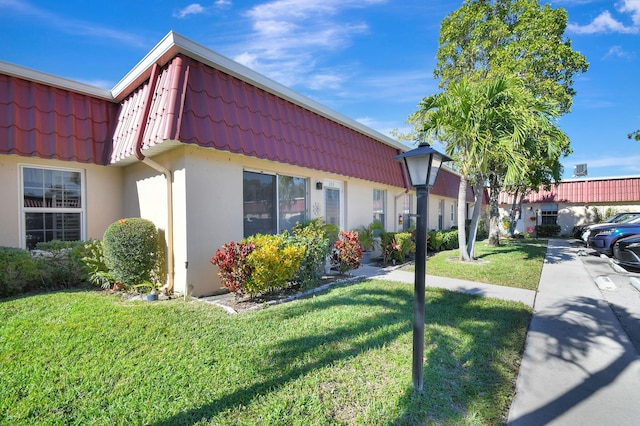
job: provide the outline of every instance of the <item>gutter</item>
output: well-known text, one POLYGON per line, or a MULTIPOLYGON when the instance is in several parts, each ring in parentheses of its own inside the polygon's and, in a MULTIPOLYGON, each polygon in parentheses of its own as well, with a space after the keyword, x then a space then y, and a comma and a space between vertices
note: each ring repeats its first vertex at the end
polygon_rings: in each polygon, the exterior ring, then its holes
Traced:
POLYGON ((148 123, 148 118, 160 71, 159 65, 154 63, 152 69, 149 84, 149 89, 142 116, 143 120, 138 129, 135 148, 135 155, 138 160, 164 175, 166 180, 167 208, 167 270, 168 274, 167 293, 172 294, 174 287, 174 277, 175 273, 174 260, 174 245, 173 241, 174 237, 173 214, 172 177, 172 172, 168 169, 151 159, 146 157, 142 152, 142 146, 144 134, 148 123))

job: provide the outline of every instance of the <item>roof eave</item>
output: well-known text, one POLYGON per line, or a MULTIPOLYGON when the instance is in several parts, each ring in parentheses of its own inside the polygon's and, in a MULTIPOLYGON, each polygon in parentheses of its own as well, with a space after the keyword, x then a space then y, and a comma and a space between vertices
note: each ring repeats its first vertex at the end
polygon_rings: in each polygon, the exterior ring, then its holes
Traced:
POLYGON ((18 78, 43 84, 65 90, 69 90, 75 92, 110 101, 115 101, 111 91, 61 77, 28 68, 2 61, 0 61, 0 73, 18 78))
POLYGON ((120 101, 149 77, 151 68, 154 63, 163 66, 178 54, 182 54, 211 67, 217 69, 275 95, 344 125, 402 151, 407 151, 411 148, 399 142, 325 106, 286 87, 253 70, 188 39, 174 31, 170 31, 122 80, 115 85, 112 91, 114 98, 120 101))

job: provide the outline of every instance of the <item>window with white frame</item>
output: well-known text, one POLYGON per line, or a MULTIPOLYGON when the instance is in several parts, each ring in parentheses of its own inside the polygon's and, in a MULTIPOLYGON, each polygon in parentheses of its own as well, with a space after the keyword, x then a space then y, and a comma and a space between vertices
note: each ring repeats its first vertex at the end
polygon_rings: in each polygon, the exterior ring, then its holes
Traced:
POLYGON ((385 223, 386 201, 386 190, 374 189, 373 192, 373 222, 380 222, 384 228, 385 223))
POLYGON ((540 209, 541 217, 541 225, 557 225, 558 209, 558 204, 542 204, 540 209))
POLYGON ((452 225, 455 225, 456 222, 455 217, 455 203, 451 203, 450 206, 450 220, 452 225))
POLYGON ((413 198, 411 194, 404 194, 402 204, 403 221, 403 225, 402 229, 407 230, 411 228, 415 228, 415 216, 412 216, 411 213, 413 209, 413 198))
POLYGON ((303 178, 272 174, 244 171, 243 178, 243 201, 244 235, 246 237, 257 234, 276 234, 285 230, 291 230, 296 223, 305 221, 307 216, 307 180, 303 178))
POLYGON ((84 239, 84 228, 85 204, 83 199, 84 189, 84 174, 82 170, 59 169, 29 166, 21 166, 21 192, 22 204, 21 208, 22 224, 22 231, 26 248, 31 250, 35 248, 38 242, 46 242, 54 240, 75 241, 84 239))

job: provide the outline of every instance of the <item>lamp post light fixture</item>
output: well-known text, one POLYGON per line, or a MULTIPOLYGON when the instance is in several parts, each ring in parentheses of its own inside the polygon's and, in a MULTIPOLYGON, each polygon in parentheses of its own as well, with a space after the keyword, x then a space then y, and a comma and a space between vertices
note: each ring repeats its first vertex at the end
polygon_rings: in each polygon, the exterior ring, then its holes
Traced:
POLYGON ((425 324, 425 297, 427 225, 427 204, 429 191, 434 185, 442 162, 452 161, 452 159, 434 149, 427 142, 422 142, 417 148, 393 157, 398 161, 403 161, 407 170, 411 185, 416 189, 417 205, 415 276, 414 286, 413 350, 412 378, 414 390, 423 391, 424 328, 425 324))

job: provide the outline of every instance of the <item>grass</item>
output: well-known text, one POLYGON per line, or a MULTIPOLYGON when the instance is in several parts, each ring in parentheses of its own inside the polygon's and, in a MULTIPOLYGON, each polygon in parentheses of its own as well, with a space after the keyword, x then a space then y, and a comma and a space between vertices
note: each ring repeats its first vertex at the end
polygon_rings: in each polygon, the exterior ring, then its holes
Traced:
POLYGON ((476 242, 475 257, 481 262, 473 263, 458 262, 459 250, 442 251, 427 259, 426 268, 426 274, 461 279, 472 281, 533 290, 537 290, 546 251, 546 242, 541 240, 503 240, 500 247, 491 247, 487 245, 487 241, 476 242))
POLYGON ((89 291, 47 293, 0 301, 0 424, 85 424, 102 425, 133 424, 171 425, 178 424, 286 424, 295 425, 361 424, 372 425, 449 424, 487 425, 501 423, 511 400, 530 310, 521 304, 432 289, 427 292, 425 336, 425 392, 412 391, 411 374, 413 289, 411 285, 381 281, 365 281, 338 287, 315 297, 241 315, 230 315, 216 307, 202 303, 175 301, 148 303, 122 301, 115 297, 89 291))

